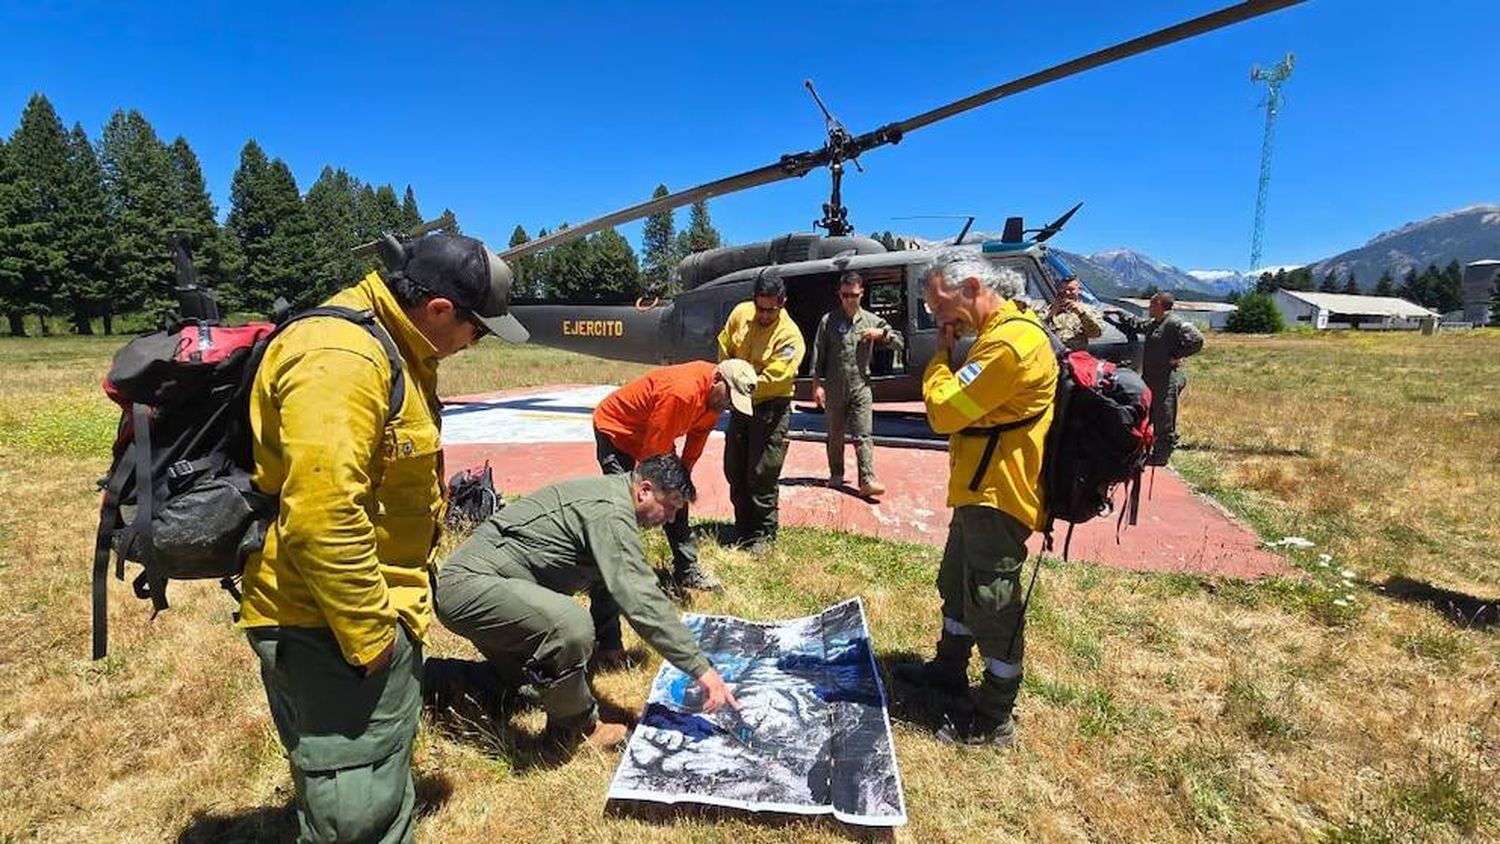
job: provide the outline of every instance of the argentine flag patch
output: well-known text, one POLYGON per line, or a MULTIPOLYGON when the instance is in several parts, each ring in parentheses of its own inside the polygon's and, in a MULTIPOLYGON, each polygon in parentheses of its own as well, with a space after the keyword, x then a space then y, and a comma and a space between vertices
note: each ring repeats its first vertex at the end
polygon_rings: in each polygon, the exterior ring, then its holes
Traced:
POLYGON ((956 377, 960 380, 963 385, 967 386, 973 382, 982 372, 983 368, 978 362, 973 362, 964 366, 956 373, 956 377))

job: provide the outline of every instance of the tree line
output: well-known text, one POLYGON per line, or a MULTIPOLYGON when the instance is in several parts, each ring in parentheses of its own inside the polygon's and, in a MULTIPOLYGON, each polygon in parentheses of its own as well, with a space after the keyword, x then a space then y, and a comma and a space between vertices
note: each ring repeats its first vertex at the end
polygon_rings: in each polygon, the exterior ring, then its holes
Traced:
MULTIPOLYGON (((216 289, 222 310, 265 313, 279 297, 300 308, 315 304, 373 269, 375 258, 354 256, 352 248, 387 231, 408 231, 424 219, 410 184, 399 197, 393 186, 365 183, 341 167, 326 166, 303 195, 287 163, 271 156, 252 138, 243 145, 231 182, 230 207, 221 225, 195 152, 183 136, 166 143, 138 110, 116 110, 95 140, 76 122, 68 130, 45 94, 32 95, 12 136, 0 139, 0 310, 12 335, 25 335, 27 316, 36 320, 43 335, 65 330, 88 335, 96 318, 110 334, 119 316, 140 313, 159 315, 174 307, 175 274, 170 238, 180 232, 192 251, 201 283, 216 289)), ((721 245, 704 201, 692 206, 688 228, 678 232, 670 209, 646 220, 643 262, 620 234, 612 229, 519 259, 515 265, 520 296, 543 299, 627 300, 648 291, 670 293, 670 270, 683 255, 721 245)), ((523 226, 515 226, 509 245, 529 240, 523 226)))

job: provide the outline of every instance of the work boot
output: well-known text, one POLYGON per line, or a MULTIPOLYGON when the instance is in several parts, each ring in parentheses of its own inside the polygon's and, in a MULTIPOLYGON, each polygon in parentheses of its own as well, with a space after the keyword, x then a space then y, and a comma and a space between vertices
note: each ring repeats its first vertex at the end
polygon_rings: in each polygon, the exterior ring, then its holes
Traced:
POLYGON ((872 479, 861 484, 859 490, 859 494, 865 498, 877 498, 886 492, 886 487, 877 480, 872 479))
POLYGON ((975 711, 951 715, 945 719, 946 723, 935 736, 944 743, 978 746, 985 745, 1000 747, 1009 747, 1015 742, 1015 726, 1013 716, 1008 713, 1002 718, 975 711))
POLYGON ((841 489, 844 485, 844 480, 843 476, 829 476, 826 480, 824 484, 827 488, 834 489, 841 489))
POLYGON ((944 633, 938 641, 935 658, 927 662, 894 666, 892 673, 895 679, 907 685, 936 691, 954 696, 966 694, 968 687, 967 670, 970 652, 974 644, 973 637, 944 633))
POLYGON ((674 582, 679 588, 700 591, 719 592, 723 589, 722 584, 718 579, 703 569, 700 563, 695 561, 690 564, 674 568, 673 577, 674 582))

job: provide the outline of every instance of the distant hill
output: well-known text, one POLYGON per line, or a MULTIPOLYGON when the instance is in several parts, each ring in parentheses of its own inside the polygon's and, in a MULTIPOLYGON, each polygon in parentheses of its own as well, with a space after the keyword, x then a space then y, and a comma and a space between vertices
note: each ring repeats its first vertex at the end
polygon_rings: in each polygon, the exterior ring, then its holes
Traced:
POLYGON ((1382 273, 1389 269, 1398 284, 1407 271, 1414 268, 1420 271, 1430 264, 1436 264, 1440 269, 1456 258, 1461 264, 1477 260, 1500 257, 1500 205, 1480 204, 1437 215, 1378 235, 1362 246, 1312 264, 1313 279, 1321 280, 1331 269, 1340 280, 1353 273, 1361 288, 1372 288, 1382 273))
MULTIPOLYGON (((1313 279, 1320 280, 1331 268, 1341 281, 1352 272, 1363 289, 1370 290, 1384 271, 1389 269, 1398 284, 1408 269, 1422 270, 1430 263, 1442 268, 1455 259, 1462 263, 1489 258, 1500 258, 1500 205, 1478 204, 1442 214, 1380 234, 1362 246, 1312 264, 1313 279)), ((1252 274, 1230 269, 1184 270, 1148 255, 1124 247, 1085 255, 1054 248, 1095 294, 1103 298, 1120 298, 1150 287, 1214 299, 1250 287, 1261 273, 1295 269, 1300 265, 1265 267, 1252 274)), ((927 249, 951 245, 954 239, 932 240, 907 236, 927 249)), ((1000 237, 999 233, 971 232, 965 239, 966 245, 1000 237)))

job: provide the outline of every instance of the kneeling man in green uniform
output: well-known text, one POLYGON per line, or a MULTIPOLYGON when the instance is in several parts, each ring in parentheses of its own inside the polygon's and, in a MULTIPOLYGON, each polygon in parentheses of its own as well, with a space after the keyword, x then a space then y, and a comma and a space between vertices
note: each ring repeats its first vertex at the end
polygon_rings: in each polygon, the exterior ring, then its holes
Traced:
POLYGON ((580 737, 597 748, 621 745, 629 733, 627 726, 601 721, 585 673, 596 639, 593 620, 574 595, 604 589, 643 640, 703 687, 706 711, 739 704, 662 591, 641 546, 640 528, 660 527, 697 495, 687 470, 678 457, 666 453, 643 460, 629 473, 563 481, 515 501, 485 522, 439 567, 434 592, 437 616, 445 626, 469 640, 503 674, 518 668, 540 689, 549 734, 566 742, 580 737))

